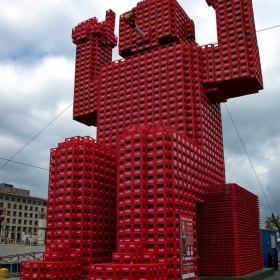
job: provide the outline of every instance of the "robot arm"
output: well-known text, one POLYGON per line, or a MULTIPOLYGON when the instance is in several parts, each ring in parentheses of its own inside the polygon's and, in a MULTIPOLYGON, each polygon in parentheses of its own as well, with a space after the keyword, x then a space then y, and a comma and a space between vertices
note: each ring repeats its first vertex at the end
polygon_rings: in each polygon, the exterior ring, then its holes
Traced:
POLYGON ((95 17, 81 23, 72 30, 72 37, 73 41, 76 45, 75 84, 73 114, 74 119, 89 126, 96 126, 97 122, 98 87, 98 77, 103 66, 112 61, 112 50, 117 44, 117 39, 114 34, 115 20, 115 13, 110 10, 106 12, 106 20, 99 23, 95 17))
POLYGON ((261 68, 257 41, 252 4, 252 0, 237 0, 233 1, 219 0, 206 0, 207 4, 215 9, 216 13, 218 40, 218 45, 209 45, 203 47, 204 68, 204 85, 209 96, 214 101, 219 102, 223 102, 230 98, 256 93, 263 88, 261 68))

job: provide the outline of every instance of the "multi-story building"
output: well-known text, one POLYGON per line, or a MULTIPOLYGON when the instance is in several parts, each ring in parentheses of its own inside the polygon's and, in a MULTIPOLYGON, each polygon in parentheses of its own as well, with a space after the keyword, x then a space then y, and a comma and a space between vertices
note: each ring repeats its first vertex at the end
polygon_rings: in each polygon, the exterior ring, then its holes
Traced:
POLYGON ((46 219, 46 214, 47 200, 43 198, 36 197, 30 196, 30 191, 22 189, 16 188, 13 185, 4 183, 0 183, 0 216, 3 215, 6 217, 2 225, 3 234, 10 234, 10 240, 20 240, 23 231, 26 234, 32 234, 36 233, 38 225, 38 219, 46 219))

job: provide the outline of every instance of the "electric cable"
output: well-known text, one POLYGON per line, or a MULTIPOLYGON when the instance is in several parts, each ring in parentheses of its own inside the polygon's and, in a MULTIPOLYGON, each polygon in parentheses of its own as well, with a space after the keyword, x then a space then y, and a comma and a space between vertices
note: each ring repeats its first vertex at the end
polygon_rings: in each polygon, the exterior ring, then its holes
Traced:
POLYGON ((258 32, 264 31, 275 28, 280 27, 280 25, 275 25, 277 26, 274 26, 262 29, 255 31, 258 32))
POLYGON ((14 163, 20 164, 23 165, 30 167, 37 168, 38 169, 47 170, 48 172, 49 169, 36 166, 35 166, 28 164, 24 163, 11 160, 1 157, 0 158, 0 159, 14 163))
POLYGON ((233 119, 225 103, 224 104, 228 113, 233 124, 239 138, 244 149, 249 161, 254 172, 258 182, 261 188, 266 200, 271 211, 273 213, 271 206, 268 200, 261 183, 254 167, 248 153, 243 141, 242 140, 242 139, 235 124, 233 119))
MULTIPOLYGON (((64 110, 54 119, 46 126, 37 134, 25 145, 16 153, 8 160, 7 161, 5 164, 0 167, 0 170, 6 165, 18 154, 28 145, 39 135, 50 125, 59 117, 69 108, 74 104, 72 103, 64 110)), ((280 27, 280 25, 276 25, 274 26, 273 26, 258 30, 256 32, 266 31, 267 30, 275 28, 280 27)), ((214 44, 218 42, 216 42, 213 42, 209 43, 204 45, 214 44)), ((244 148, 246 152, 247 153, 246 149, 244 148)), ((241 138, 240 139, 242 142, 241 138)), ((233 123, 234 125, 234 122, 233 123)), ((238 131, 237 132, 238 134, 238 131)), ((255 170, 254 171, 255 173, 255 170)))
MULTIPOLYGON (((280 25, 276 25, 274 26, 268 27, 263 29, 257 30, 256 33, 259 32, 265 31, 271 29, 275 28, 280 27, 280 25)), ((216 42, 206 43, 208 44, 202 44, 205 45, 209 45, 218 43, 218 41, 214 41, 216 42)))
POLYGON ((16 153, 4 164, 0 167, 0 170, 5 166, 18 154, 28 145, 39 135, 49 126, 59 117, 68 109, 74 104, 72 103, 57 116, 47 125, 38 133, 26 144, 16 153))

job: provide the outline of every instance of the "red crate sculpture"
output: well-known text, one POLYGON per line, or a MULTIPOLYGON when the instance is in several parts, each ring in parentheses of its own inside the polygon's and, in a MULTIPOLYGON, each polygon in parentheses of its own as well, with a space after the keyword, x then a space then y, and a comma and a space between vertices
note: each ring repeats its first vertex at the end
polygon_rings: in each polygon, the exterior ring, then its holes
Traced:
MULTIPOLYGON (((166 277, 180 279, 186 265, 189 272, 184 277, 197 277, 197 246, 195 229, 196 203, 202 200, 203 190, 225 182, 220 107, 219 103, 231 98, 258 92, 262 87, 261 71, 251 1, 206 1, 216 10, 218 33, 218 44, 201 47, 195 43, 194 24, 176 1, 163 0, 140 1, 137 6, 120 17, 119 40, 119 53, 124 59, 111 63, 105 62, 98 75, 89 75, 85 77, 76 72, 74 103, 74 119, 88 125, 97 126, 97 141, 118 150, 117 209, 117 253, 113 254, 113 262, 120 268, 128 262, 132 263, 138 271, 142 256, 148 253, 152 263, 164 263, 168 267, 166 277), (192 262, 183 264, 180 248, 180 232, 182 225, 179 218, 189 213, 193 229, 193 252, 192 262), (188 143, 189 147, 180 146, 174 152, 173 141, 161 139, 166 145, 157 146, 157 141, 151 136, 160 124, 188 143), (126 17, 131 13, 136 16, 136 25, 146 36, 140 36, 127 24, 126 17), (129 252, 126 244, 141 244, 140 251, 129 252), (86 83, 92 94, 86 98, 81 98, 84 91, 80 87, 86 83), (163 189, 163 203, 157 203, 158 185, 163 189), (174 160, 178 154, 182 154, 178 174, 174 160), (181 188, 184 195, 178 198, 175 194, 176 188, 181 188), (164 151, 171 149, 169 163, 164 151), (162 164, 157 163, 157 156, 164 156, 162 164), (163 209, 162 216, 158 217, 157 209, 163 209), (174 231, 172 238, 168 235, 171 227, 174 231), (162 233, 165 243, 158 243, 162 233), (194 207, 189 210, 187 201, 194 207), (158 184, 158 178, 162 178, 163 182, 158 184), (135 138, 141 141, 136 145, 135 138), (170 252, 171 245, 175 246, 170 252)), ((103 46, 101 37, 98 45, 86 51, 101 55, 99 45, 103 46)), ((76 61, 78 66, 86 56, 79 54, 76 61)), ((99 38, 96 34, 92 32, 92 38, 99 38)), ((135 279, 136 271, 130 279, 135 279)), ((74 41, 78 50, 80 45, 74 41)), ((108 49, 114 44, 107 44, 108 49)), ((103 279, 108 279, 102 274, 103 279)))
MULTIPOLYGON (((231 275, 237 276, 260 269, 261 252, 248 241, 246 250, 240 245, 254 235, 258 243, 258 236, 253 234, 259 223, 257 199, 239 187, 230 187, 234 195, 227 197, 227 204, 212 205, 212 192, 225 185, 225 177, 220 103, 232 98, 258 92, 263 87, 251 0, 205 0, 216 11, 217 21, 218 43, 200 47, 195 41, 194 23, 175 0, 147 0, 138 3, 136 7, 120 16, 119 39, 119 54, 124 58, 112 63, 112 49, 118 44, 114 33, 115 15, 111 10, 107 11, 105 21, 100 22, 95 18, 84 21, 72 30, 72 38, 77 47, 73 115, 74 119, 89 126, 97 126, 97 142, 88 137, 76 137, 68 139, 51 152, 48 206, 47 249, 39 273, 46 273, 45 266, 54 267, 48 270, 48 278, 54 270, 66 280, 75 263, 78 268, 73 274, 73 279, 85 278, 93 280, 195 279, 200 275, 225 276, 225 268, 208 269, 207 260, 222 261, 215 251, 230 256, 229 261, 224 263, 231 275), (216 219, 213 237, 225 234, 234 244, 222 247, 215 243, 205 245, 204 241, 209 219, 216 219), (237 211, 247 197, 255 212, 255 216, 237 211), (222 208, 230 213, 226 223, 233 226, 220 231, 224 219, 214 216, 219 214, 222 208), (251 219, 254 228, 247 230, 240 221, 244 218, 251 219), (250 263, 240 258, 240 254, 245 257, 253 257, 258 261, 250 263), (109 161, 94 156, 103 152, 108 155, 109 161), (78 153, 70 153, 67 146, 76 147, 78 153), (128 24, 128 18, 137 20, 128 24), (198 262, 198 252, 201 256, 198 262)), ((33 263, 27 262, 22 265, 22 279, 32 279, 33 263)))
POLYGON ((235 184, 215 186, 208 188, 205 195, 203 204, 200 204, 197 210, 197 224, 198 246, 198 268, 200 276, 213 276, 217 275, 225 277, 241 276, 263 268, 261 245, 261 240, 259 232, 260 225, 259 222, 259 216, 258 197, 246 190, 235 184))
POLYGON ((78 137, 67 138, 65 142, 59 143, 57 148, 50 150, 50 167, 47 214, 46 246, 42 261, 36 262, 22 262, 21 269, 21 279, 27 280, 40 279, 50 280, 55 279, 73 279, 78 280, 87 277, 89 265, 93 263, 111 262, 112 254, 115 250, 115 216, 116 152, 107 146, 102 146, 90 137, 78 137), (41 265, 40 275, 45 277, 38 276, 37 265, 41 265), (38 278, 33 275, 37 274, 38 278))

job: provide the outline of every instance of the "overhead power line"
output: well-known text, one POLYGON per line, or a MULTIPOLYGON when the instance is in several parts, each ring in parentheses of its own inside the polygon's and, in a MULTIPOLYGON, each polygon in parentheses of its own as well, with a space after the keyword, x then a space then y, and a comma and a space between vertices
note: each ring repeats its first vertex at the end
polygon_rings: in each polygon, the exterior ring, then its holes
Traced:
POLYGON ((264 31, 275 28, 280 27, 280 25, 275 25, 277 26, 274 26, 262 29, 255 31, 258 32, 264 31))
POLYGON ((28 145, 39 135, 49 126, 58 118, 68 109, 74 104, 72 103, 57 116, 47 125, 38 133, 26 144, 16 153, 4 164, 0 167, 0 170, 6 165, 18 154, 28 145))
POLYGON ((24 163, 11 160, 1 157, 0 158, 0 159, 11 162, 23 165, 30 167, 39 169, 46 170, 48 171, 49 169, 36 166, 35 166, 28 164, 24 163))
POLYGON ((231 115, 225 103, 224 104, 228 113, 233 124, 239 138, 244 149, 249 161, 254 172, 258 182, 261 188, 268 205, 272 213, 273 213, 271 206, 268 200, 261 183, 254 167, 247 151, 240 135, 237 128, 231 115))
MULTIPOLYGON (((59 117, 69 108, 74 104, 72 103, 56 117, 47 125, 37 134, 25 145, 16 153, 4 164, 0 167, 0 170, 5 166, 18 154, 28 145, 39 135, 49 126, 59 117)), ((266 31, 267 30, 275 28, 280 27, 280 25, 276 25, 274 26, 273 26, 258 30, 256 32, 266 31)), ((214 44, 218 42, 210 42, 212 43, 207 43, 210 44, 214 44)), ((246 152, 247 153, 245 146, 244 148, 246 152)), ((241 138, 240 139, 242 142, 241 138)), ((237 132, 238 134, 238 131, 237 132)))
MULTIPOLYGON (((259 32, 265 31, 271 29, 275 28, 280 27, 280 25, 276 25, 274 26, 268 27, 263 29, 257 30, 256 33, 259 32)), ((216 44, 219 42, 217 41, 209 43, 206 44, 202 44, 204 45, 207 45, 216 44)))

